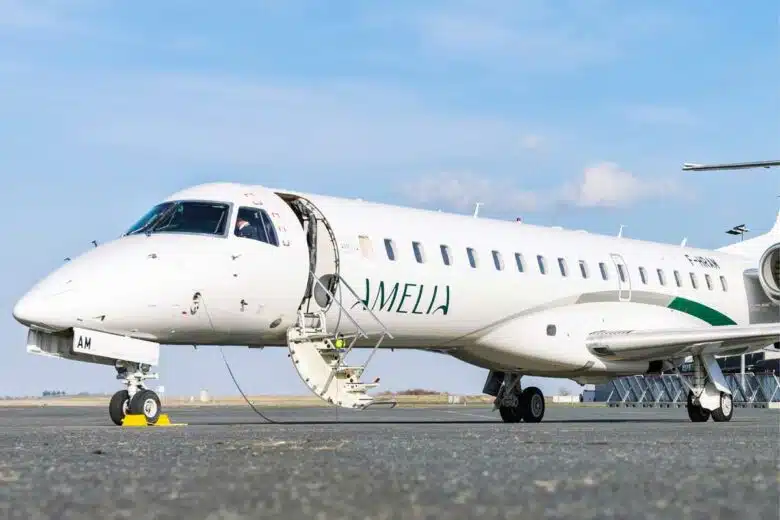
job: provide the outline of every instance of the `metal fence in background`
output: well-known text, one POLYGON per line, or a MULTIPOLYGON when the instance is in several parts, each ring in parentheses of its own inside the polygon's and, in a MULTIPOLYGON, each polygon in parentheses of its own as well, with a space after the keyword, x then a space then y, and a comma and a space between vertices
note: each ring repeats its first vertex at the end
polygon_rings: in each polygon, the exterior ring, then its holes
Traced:
MULTIPOLYGON (((617 378, 606 384, 596 386, 594 400, 604 402, 609 406, 682 407, 686 405, 688 391, 678 375, 670 374, 661 375, 640 375, 617 378)), ((732 392, 734 405, 742 407, 767 407, 769 403, 780 403, 780 377, 773 372, 761 373, 748 372, 744 376, 744 386, 741 374, 724 374, 728 385, 732 392)), ((690 382, 692 375, 682 375, 690 382)))

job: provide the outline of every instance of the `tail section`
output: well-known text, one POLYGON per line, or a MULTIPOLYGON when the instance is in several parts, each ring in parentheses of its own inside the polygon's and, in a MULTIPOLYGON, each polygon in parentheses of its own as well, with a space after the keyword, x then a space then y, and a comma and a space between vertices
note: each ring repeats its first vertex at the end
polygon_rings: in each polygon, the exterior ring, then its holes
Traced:
POLYGON ((720 251, 731 254, 739 255, 753 260, 757 263, 767 249, 780 241, 780 211, 778 211, 775 222, 770 230, 765 233, 747 240, 742 241, 717 249, 720 251))

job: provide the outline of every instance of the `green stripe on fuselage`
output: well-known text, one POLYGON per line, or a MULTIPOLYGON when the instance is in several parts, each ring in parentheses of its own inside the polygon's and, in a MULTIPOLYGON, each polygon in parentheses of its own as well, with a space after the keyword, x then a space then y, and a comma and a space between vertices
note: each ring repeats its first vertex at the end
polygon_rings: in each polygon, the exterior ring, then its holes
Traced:
POLYGON ((733 325, 737 324, 731 318, 712 308, 694 301, 680 297, 675 297, 668 306, 668 308, 683 312, 700 319, 713 326, 733 325))
MULTIPOLYGON (((713 326, 732 325, 737 324, 731 318, 710 307, 689 299, 651 291, 635 291, 631 292, 630 302, 665 307, 678 311, 700 319, 713 326)), ((603 291, 592 293, 585 293, 580 295, 576 303, 580 304, 585 303, 608 302, 619 301, 620 292, 616 291, 603 291)))

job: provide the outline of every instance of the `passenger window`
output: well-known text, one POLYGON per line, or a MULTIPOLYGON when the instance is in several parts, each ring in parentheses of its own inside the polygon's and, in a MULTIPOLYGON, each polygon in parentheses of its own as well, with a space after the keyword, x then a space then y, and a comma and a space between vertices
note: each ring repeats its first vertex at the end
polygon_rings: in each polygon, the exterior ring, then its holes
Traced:
POLYGON ((395 249, 392 239, 385 238, 384 242, 387 256, 389 260, 394 261, 396 260, 395 249))
POLYGON ((620 280, 621 281, 625 283, 626 281, 625 267, 621 264, 616 264, 620 280))
POLYGON ((691 283, 693 288, 696 289, 698 288, 697 281, 695 274, 696 273, 690 272, 690 277, 691 283))
POLYGON ((587 279, 589 276, 589 272, 587 266, 586 261, 580 259, 579 264, 579 265, 581 273, 583 279, 587 279))
POLYGON ((269 216, 263 209, 246 207, 240 207, 238 213, 234 233, 237 237, 254 239, 271 245, 278 246, 279 242, 276 232, 269 216))
POLYGON ((524 258, 522 254, 518 253, 515 253, 515 259, 517 267, 519 272, 524 272, 525 270, 524 262, 524 258))
POLYGON ((567 264, 564 258, 558 258, 558 263, 561 274, 564 277, 568 276, 567 264))
POLYGON ((542 275, 546 274, 546 263, 545 258, 541 255, 537 255, 537 258, 539 270, 542 275))
POLYGON ((467 248, 467 253, 469 260, 469 262, 472 268, 476 268, 477 266, 477 258, 475 250, 472 248, 467 248))
POLYGON ((500 252, 494 250, 492 253, 493 258, 496 269, 500 271, 504 269, 504 266, 502 258, 500 252))
POLYGON ((657 272, 660 285, 665 286, 666 284, 665 275, 662 269, 657 269, 657 272))
POLYGON ((640 278, 643 284, 648 284, 647 275, 645 268, 640 266, 639 269, 640 278))
POLYGON ((713 290, 713 286, 711 278, 709 274, 705 274, 705 280, 707 287, 709 290, 713 290))
POLYGON ((362 253, 365 258, 373 258, 373 248, 369 237, 360 234, 359 239, 359 243, 360 249, 362 253))
POLYGON ((522 273, 525 272, 525 259, 521 253, 515 253, 515 262, 517 265, 517 270, 522 273))
POLYGON ((423 249, 421 243, 417 242, 412 242, 415 257, 418 263, 423 263, 424 261, 424 254, 423 249))
POLYGON ((602 277, 602 279, 606 281, 609 278, 608 273, 606 266, 603 262, 599 262, 599 267, 602 277))
POLYGON ((727 282, 725 277, 721 275, 720 278, 722 288, 724 292, 728 290, 727 287, 727 282))
POLYGON ((440 245, 440 248, 443 261, 445 265, 451 265, 451 257, 449 249, 450 248, 446 245, 440 245))
POLYGON ((682 281, 680 273, 676 270, 673 271, 673 272, 675 280, 677 287, 682 287, 682 281))

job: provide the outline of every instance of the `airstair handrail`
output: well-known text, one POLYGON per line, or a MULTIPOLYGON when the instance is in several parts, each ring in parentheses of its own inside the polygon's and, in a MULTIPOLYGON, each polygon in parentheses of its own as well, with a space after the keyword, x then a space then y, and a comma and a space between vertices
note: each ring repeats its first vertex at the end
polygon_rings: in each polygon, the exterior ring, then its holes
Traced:
POLYGON ((338 282, 341 282, 358 301, 361 302, 363 309, 367 311, 382 329, 384 334, 388 336, 391 339, 393 339, 393 335, 389 331, 381 320, 376 315, 363 301, 358 295, 347 281, 342 277, 338 275, 338 282))
POLYGON ((320 286, 331 299, 332 301, 336 303, 346 316, 353 324, 357 329, 362 337, 366 338, 369 336, 363 328, 362 328, 341 303, 328 289, 319 279, 312 271, 311 274, 312 278, 316 284, 320 286))

